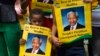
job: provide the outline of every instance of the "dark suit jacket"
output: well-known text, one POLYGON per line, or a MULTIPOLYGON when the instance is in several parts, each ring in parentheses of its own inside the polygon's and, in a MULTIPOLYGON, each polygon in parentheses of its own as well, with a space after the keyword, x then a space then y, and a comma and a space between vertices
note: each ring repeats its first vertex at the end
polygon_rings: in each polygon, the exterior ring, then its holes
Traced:
MULTIPOLYGON (((45 54, 40 48, 37 53, 38 54, 43 54, 44 55, 45 54)), ((30 53, 32 52, 32 48, 29 48, 28 50, 27 48, 25 52, 30 53)))
MULTIPOLYGON (((78 22, 77 25, 76 29, 84 28, 86 27, 80 24, 78 22)), ((70 27, 72 26, 69 25, 65 27, 64 30, 65 31, 70 30, 70 27)))

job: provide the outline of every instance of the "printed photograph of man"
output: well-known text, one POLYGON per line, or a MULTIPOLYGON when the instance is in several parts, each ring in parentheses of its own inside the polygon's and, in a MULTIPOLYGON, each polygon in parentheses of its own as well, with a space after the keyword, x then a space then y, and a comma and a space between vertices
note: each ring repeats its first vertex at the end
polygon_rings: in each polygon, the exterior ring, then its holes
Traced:
POLYGON ((79 23, 78 22, 78 13, 75 11, 71 11, 67 13, 67 17, 69 24, 69 25, 64 28, 64 31, 70 30, 74 30, 86 27, 84 26, 79 23))
POLYGON ((36 36, 32 38, 32 48, 30 48, 26 49, 26 53, 30 53, 37 54, 44 54, 42 55, 46 54, 40 49, 41 43, 42 45, 42 40, 38 35, 36 38, 36 36))
POLYGON ((84 6, 78 6, 80 7, 67 8, 63 8, 61 9, 61 13, 62 27, 62 31, 67 31, 81 29, 85 29, 86 25, 85 27, 85 17, 84 6))

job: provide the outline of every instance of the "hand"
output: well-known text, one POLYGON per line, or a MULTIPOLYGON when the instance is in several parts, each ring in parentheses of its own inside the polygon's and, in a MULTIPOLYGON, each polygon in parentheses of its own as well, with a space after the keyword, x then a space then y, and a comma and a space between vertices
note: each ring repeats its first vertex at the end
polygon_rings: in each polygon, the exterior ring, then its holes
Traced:
POLYGON ((18 16, 22 16, 22 12, 21 14, 22 10, 21 7, 20 0, 18 0, 16 1, 14 7, 15 5, 15 10, 18 16))
POLYGON ((19 45, 24 45, 26 42, 26 40, 21 38, 19 42, 21 44, 19 45))
POLYGON ((55 46, 59 46, 63 43, 58 41, 60 40, 56 37, 54 36, 52 36, 52 37, 52 41, 55 46))

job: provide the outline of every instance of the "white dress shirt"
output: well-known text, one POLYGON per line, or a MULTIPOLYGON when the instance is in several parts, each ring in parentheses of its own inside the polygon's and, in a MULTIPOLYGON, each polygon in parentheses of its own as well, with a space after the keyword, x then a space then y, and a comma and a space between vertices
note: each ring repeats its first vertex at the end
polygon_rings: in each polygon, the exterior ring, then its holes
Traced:
POLYGON ((70 27, 70 31, 71 30, 75 30, 77 26, 77 22, 75 25, 70 27), (73 29, 72 28, 73 26, 73 29))
POLYGON ((31 53, 33 53, 33 54, 37 54, 37 52, 39 51, 39 49, 35 50, 33 49, 31 53), (34 52, 35 51, 35 52, 34 52), (33 52, 34 52, 34 53, 33 52))

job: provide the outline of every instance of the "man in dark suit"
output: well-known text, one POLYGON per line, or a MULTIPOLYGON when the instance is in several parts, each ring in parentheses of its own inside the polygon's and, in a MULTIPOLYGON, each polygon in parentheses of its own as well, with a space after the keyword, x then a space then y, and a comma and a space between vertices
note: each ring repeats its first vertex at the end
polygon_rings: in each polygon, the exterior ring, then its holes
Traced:
MULTIPOLYGON (((40 48, 36 54, 45 54, 40 48)), ((33 49, 31 48, 30 48, 26 50, 27 53, 31 53, 33 49)))
POLYGON ((34 37, 32 40, 32 48, 26 49, 27 54, 28 53, 39 54, 43 54, 44 55, 45 54, 40 48, 42 42, 40 38, 41 37, 34 37))
POLYGON ((67 13, 67 16, 69 24, 68 26, 64 27, 64 31, 70 30, 81 29, 79 28, 84 28, 86 27, 82 25, 77 22, 78 20, 78 13, 75 11, 71 11, 67 13))

